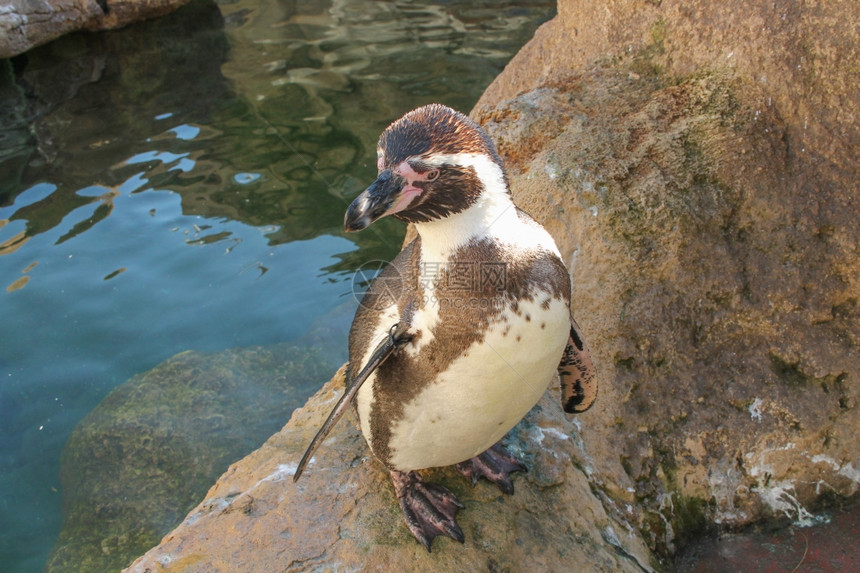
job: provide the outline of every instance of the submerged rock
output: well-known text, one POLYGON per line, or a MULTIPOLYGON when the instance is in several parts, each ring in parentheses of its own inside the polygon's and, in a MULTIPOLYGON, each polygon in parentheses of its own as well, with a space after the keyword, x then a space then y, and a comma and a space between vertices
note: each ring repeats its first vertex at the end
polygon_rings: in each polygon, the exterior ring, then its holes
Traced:
POLYGON ((149 371, 136 376, 112 392, 75 429, 62 453, 60 478, 63 488, 63 527, 46 568, 47 572, 84 571, 117 571, 154 544, 191 510, 228 465, 258 447, 265 439, 283 425, 284 416, 303 403, 319 382, 337 368, 345 354, 318 344, 319 338, 345 343, 344 317, 351 316, 351 304, 322 319, 308 335, 296 343, 237 349, 211 353, 187 351, 173 357, 149 371))

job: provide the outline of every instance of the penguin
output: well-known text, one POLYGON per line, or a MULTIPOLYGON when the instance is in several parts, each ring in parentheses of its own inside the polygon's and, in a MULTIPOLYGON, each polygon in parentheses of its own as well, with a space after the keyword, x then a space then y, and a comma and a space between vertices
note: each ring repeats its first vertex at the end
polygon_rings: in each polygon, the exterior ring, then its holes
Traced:
POLYGON ((475 121, 448 107, 434 103, 412 110, 386 128, 377 142, 378 178, 348 206, 343 226, 348 233, 363 230, 382 217, 390 216, 413 225, 417 235, 376 277, 361 300, 350 329, 346 389, 297 466, 293 480, 298 480, 314 451, 350 405, 354 406, 362 433, 372 453, 389 471, 408 529, 429 552, 434 537, 443 535, 464 543, 464 535, 455 518, 462 504, 446 487, 422 480, 421 469, 453 465, 474 484, 482 477, 494 483, 506 494, 514 494, 511 474, 527 468, 499 442, 541 398, 557 371, 561 381, 563 409, 571 414, 587 410, 596 398, 597 388, 592 361, 581 330, 571 315, 571 279, 551 234, 513 203, 503 163, 489 135, 475 121))

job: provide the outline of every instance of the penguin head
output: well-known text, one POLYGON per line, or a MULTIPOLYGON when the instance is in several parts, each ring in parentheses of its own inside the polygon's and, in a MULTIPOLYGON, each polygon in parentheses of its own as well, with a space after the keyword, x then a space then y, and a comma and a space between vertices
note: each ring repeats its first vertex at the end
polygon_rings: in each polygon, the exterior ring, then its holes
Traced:
POLYGON ((496 193, 510 194, 502 162, 489 136, 479 125, 465 115, 443 105, 431 104, 411 111, 389 126, 380 137, 377 149, 379 175, 375 181, 353 201, 346 212, 344 226, 346 231, 361 231, 379 218, 390 215, 406 222, 419 223, 442 219, 470 208, 485 194, 496 193))

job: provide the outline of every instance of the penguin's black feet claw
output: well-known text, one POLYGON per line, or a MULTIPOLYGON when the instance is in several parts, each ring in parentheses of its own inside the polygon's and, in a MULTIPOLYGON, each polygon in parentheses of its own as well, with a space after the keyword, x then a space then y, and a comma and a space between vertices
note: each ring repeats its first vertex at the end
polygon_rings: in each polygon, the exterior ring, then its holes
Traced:
POLYGON ((430 553, 432 540, 438 535, 444 535, 462 543, 464 542, 464 535, 455 518, 457 511, 465 507, 448 489, 436 484, 423 482, 417 472, 408 472, 390 471, 396 492, 408 528, 430 553))
POLYGON ((503 493, 510 495, 514 493, 514 486, 510 474, 516 471, 527 471, 527 467, 518 460, 503 446, 497 443, 481 454, 464 462, 457 464, 457 469, 465 476, 471 479, 473 487, 477 482, 479 478, 483 477, 496 484, 503 493))

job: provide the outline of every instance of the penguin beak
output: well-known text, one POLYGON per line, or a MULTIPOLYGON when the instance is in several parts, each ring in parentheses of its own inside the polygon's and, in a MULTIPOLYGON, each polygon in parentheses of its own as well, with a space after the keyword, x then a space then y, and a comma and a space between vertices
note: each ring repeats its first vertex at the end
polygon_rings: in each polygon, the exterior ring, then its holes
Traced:
POLYGON ((393 173, 390 169, 385 169, 372 184, 355 199, 346 211, 344 222, 344 229, 348 232, 356 232, 364 229, 381 217, 402 210, 407 205, 402 205, 401 194, 406 183, 404 178, 393 173))

